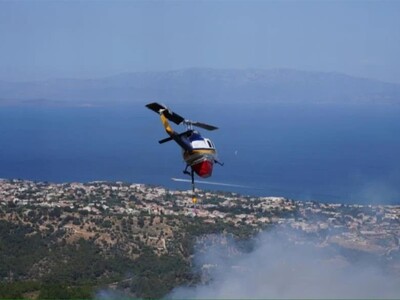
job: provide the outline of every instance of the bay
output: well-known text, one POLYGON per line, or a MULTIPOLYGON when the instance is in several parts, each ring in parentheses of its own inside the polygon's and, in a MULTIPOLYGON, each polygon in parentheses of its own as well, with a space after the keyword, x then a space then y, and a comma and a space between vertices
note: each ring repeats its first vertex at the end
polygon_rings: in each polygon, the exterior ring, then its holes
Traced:
MULTIPOLYGON (((206 180, 249 186, 245 188, 207 186, 198 185, 202 189, 231 191, 255 196, 283 196, 295 199, 347 203, 378 204, 400 203, 400 107, 395 105, 362 105, 310 104, 232 103, 226 102, 213 105, 198 103, 177 103, 170 106, 177 112, 192 119, 217 125, 220 129, 213 132, 202 131, 203 135, 210 137, 217 146, 220 160, 226 164, 222 167, 215 166, 213 177, 206 180)), ((85 182, 99 180, 133 182, 162 185, 172 189, 190 189, 189 184, 173 182, 170 177, 185 178, 182 172, 185 165, 178 147, 173 142, 160 145, 156 142, 166 136, 157 115, 146 109, 142 103, 93 107, 52 107, 46 106, 0 107, 0 178, 19 178, 39 181, 62 182, 85 182)))

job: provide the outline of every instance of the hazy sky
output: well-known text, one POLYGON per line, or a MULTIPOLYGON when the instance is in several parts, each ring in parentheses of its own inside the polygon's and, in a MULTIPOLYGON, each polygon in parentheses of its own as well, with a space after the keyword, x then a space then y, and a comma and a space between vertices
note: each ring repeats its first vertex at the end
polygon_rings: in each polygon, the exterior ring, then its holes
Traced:
POLYGON ((231 68, 291 68, 303 70, 337 71, 349 74, 400 83, 400 1, 214 1, 4 1, 0 1, 0 80, 24 80, 60 77, 85 78, 106 76, 123 72, 168 70, 192 67, 231 68))

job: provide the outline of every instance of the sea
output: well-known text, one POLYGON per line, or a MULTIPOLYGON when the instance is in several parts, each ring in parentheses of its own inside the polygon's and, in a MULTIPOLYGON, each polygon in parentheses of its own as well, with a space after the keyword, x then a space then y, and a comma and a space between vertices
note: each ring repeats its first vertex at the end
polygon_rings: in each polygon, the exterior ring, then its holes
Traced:
MULTIPOLYGON (((349 204, 400 204, 400 105, 378 104, 308 104, 290 103, 280 104, 263 102, 255 103, 227 103, 176 103, 173 109, 185 117, 218 126, 219 130, 210 132, 200 130, 203 135, 210 138, 217 147, 219 159, 225 166, 214 166, 213 176, 206 180, 224 184, 225 185, 210 185, 198 183, 198 187, 203 190, 233 192, 251 196, 280 196, 303 201, 331 202, 349 204)), ((65 182, 120 181, 164 186, 169 189, 190 190, 190 183, 174 181, 170 178, 191 179, 182 173, 185 166, 178 146, 172 142, 159 145, 158 140, 167 137, 157 114, 145 108, 144 103, 115 105, 63 107, 39 105, 0 107, 0 178, 13 178, 60 183, 65 182)), ((177 131, 185 129, 175 126, 177 131)))

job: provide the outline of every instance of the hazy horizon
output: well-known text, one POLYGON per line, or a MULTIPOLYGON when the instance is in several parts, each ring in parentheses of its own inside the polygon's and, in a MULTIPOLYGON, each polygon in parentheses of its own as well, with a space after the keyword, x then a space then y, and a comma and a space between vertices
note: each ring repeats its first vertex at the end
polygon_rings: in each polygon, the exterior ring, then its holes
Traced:
POLYGON ((162 70, 150 70, 128 71, 105 74, 89 76, 69 76, 65 76, 43 77, 42 78, 38 77, 27 79, 0 79, 0 81, 7 83, 30 83, 63 80, 75 80, 79 81, 92 80, 99 80, 133 74, 158 74, 190 71, 194 70, 213 71, 230 71, 249 72, 256 71, 266 72, 275 71, 302 72, 312 74, 330 74, 342 76, 346 76, 350 78, 366 80, 370 80, 375 82, 379 82, 397 85, 400 85, 400 82, 395 82, 359 75, 353 75, 348 73, 336 71, 309 70, 283 67, 267 68, 254 68, 250 67, 246 68, 224 68, 202 67, 183 67, 179 68, 162 70))
POLYGON ((400 83, 400 61, 397 56, 400 51, 400 1, 283 1, 233 1, 229 2, 215 1, 131 1, 90 1, 58 2, 1 1, 0 6, 0 37, 2 41, 0 61, 0 80, 17 81, 26 81, 56 78, 99 78, 129 72, 163 71, 189 68, 242 69, 273 69, 280 68, 310 71, 337 72, 359 77, 375 79, 387 82, 400 83))

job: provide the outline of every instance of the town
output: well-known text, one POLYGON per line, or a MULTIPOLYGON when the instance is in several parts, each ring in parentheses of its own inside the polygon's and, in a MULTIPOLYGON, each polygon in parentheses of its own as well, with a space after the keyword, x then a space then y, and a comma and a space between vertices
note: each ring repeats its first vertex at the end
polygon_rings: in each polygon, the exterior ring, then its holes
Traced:
MULTIPOLYGON (((68 232, 70 237, 75 239, 79 237, 87 238, 96 236, 93 228, 95 222, 73 221, 78 216, 85 216, 90 220, 111 220, 113 215, 129 217, 130 224, 140 224, 134 230, 138 235, 143 227, 161 223, 162 219, 180 217, 195 218, 209 224, 223 223, 238 228, 243 226, 260 231, 266 226, 275 225, 283 226, 309 234, 317 234, 323 237, 321 243, 337 244, 343 247, 384 255, 399 250, 400 222, 400 205, 351 205, 296 201, 279 197, 250 197, 229 193, 198 191, 200 203, 194 207, 191 201, 191 191, 172 191, 162 187, 116 182, 65 183, 60 184, 19 180, 0 180, 0 219, 9 220, 17 217, 15 208, 23 208, 24 221, 29 223, 29 217, 36 208, 58 209, 62 212, 56 215, 64 219, 63 226, 68 232)), ((140 239, 155 247, 156 251, 168 251, 167 246, 174 238, 173 228, 165 228, 162 237, 142 234, 140 239)), ((52 221, 43 217, 39 220, 40 230, 48 230, 52 226, 57 226, 57 220, 52 221)), ((102 242, 113 241, 112 237, 103 235, 102 242)), ((159 235, 162 226, 157 226, 159 235)))

